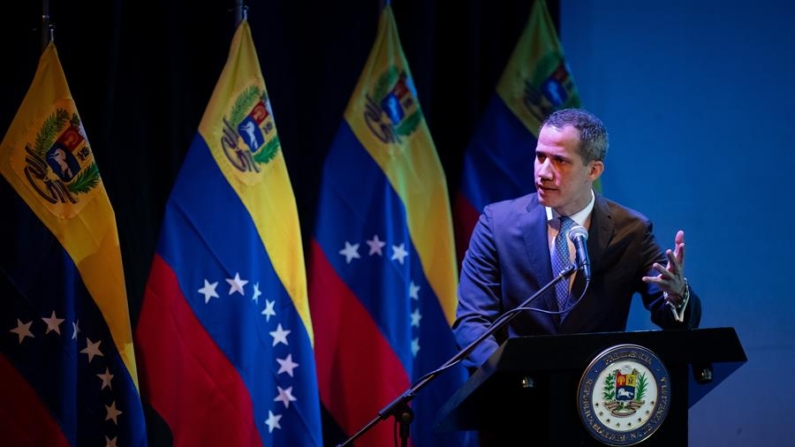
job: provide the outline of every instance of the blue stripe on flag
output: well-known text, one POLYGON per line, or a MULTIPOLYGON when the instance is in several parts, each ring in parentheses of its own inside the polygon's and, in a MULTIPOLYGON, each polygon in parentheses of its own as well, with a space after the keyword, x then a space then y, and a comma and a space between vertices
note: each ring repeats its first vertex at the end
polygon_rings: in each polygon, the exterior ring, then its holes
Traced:
POLYGON ((493 202, 521 196, 535 191, 534 170, 535 150, 537 139, 506 105, 500 96, 494 93, 474 134, 471 142, 465 153, 463 168, 461 190, 464 195, 478 212, 482 212, 484 206, 493 202))
MULTIPOLYGON (((405 207, 378 165, 361 145, 346 122, 340 129, 325 163, 324 185, 319 202, 319 215, 325 219, 315 230, 315 236, 333 267, 367 309, 398 356, 410 376, 415 377, 416 369, 411 347, 413 339, 419 336, 418 330, 410 325, 411 315, 418 303, 422 303, 422 330, 434 332, 426 340, 439 335, 439 329, 449 331, 447 324, 438 301, 427 280, 407 228, 405 207), (367 243, 376 235, 384 242, 383 255, 378 262, 371 262, 370 247, 367 243), (358 245, 359 259, 351 259, 350 264, 341 252, 346 243, 358 245), (402 264, 392 257, 395 252, 394 247, 402 244, 408 255, 402 264), (420 299, 413 300, 409 295, 412 282, 420 299)), ((427 351, 435 350, 429 345, 427 351)))
MULTIPOLYGON (((0 350, 27 380, 57 420, 66 438, 73 445, 105 445, 105 436, 118 438, 119 445, 137 446, 146 444, 142 406, 133 382, 117 350, 104 317, 88 292, 72 259, 50 232, 18 197, 3 199, 4 204, 14 203, 18 205, 13 213, 15 240, 0 251, 0 291, 4 291, 0 304, 0 327, 5 329, 0 341, 0 350), (18 320, 29 324, 32 337, 26 335, 20 344, 17 334, 7 331, 18 326, 18 320), (124 413, 117 417, 118 424, 106 420, 106 407, 113 405, 124 413), (94 355, 89 363, 89 354, 79 352, 87 348, 87 339, 100 344, 96 347, 102 355, 94 355), (43 318, 52 318, 54 312, 57 318, 65 320, 58 325, 61 334, 49 329, 43 318), (102 387, 103 381, 97 375, 107 372, 113 375, 110 389, 102 387), (76 338, 73 324, 77 324, 79 331, 76 338)), ((5 181, 0 179, 0 195, 6 196, 9 189, 5 181)))
POLYGON ((168 204, 158 252, 176 273, 182 291, 200 321, 239 372, 251 395, 257 424, 264 445, 302 445, 310 442, 304 437, 311 435, 305 428, 321 426, 312 411, 303 411, 303 403, 317 399, 318 391, 315 380, 308 380, 316 374, 308 334, 288 294, 279 279, 249 213, 218 167, 201 135, 197 134, 185 159, 168 204), (267 419, 269 409, 275 413, 277 408, 283 415, 280 421, 282 429, 273 433, 263 430, 263 421, 267 419), (297 411, 283 412, 284 404, 275 400, 278 386, 284 389, 292 386, 292 394, 297 400, 288 404, 297 411), (289 355, 300 366, 294 370, 295 378, 279 372, 277 358, 284 359, 289 355), (291 331, 287 337, 289 344, 275 343, 271 333, 279 328, 291 331), (242 286, 243 294, 234 291, 228 280, 234 280, 237 276, 248 283, 242 286), (269 302, 275 302, 273 316, 263 314, 269 302), (255 284, 261 294, 254 300, 255 284), (205 288, 205 281, 216 286, 205 288), (214 290, 218 296, 211 296, 210 290, 214 290))

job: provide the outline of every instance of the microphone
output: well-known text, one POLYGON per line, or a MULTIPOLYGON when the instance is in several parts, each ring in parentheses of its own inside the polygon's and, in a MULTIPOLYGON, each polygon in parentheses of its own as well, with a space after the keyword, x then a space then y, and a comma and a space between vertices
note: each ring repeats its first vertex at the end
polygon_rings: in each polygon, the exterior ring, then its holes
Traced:
POLYGON ((568 238, 574 243, 576 250, 576 260, 579 267, 582 268, 586 281, 590 281, 591 277, 591 267, 587 247, 588 231, 583 226, 575 225, 568 231, 568 238))

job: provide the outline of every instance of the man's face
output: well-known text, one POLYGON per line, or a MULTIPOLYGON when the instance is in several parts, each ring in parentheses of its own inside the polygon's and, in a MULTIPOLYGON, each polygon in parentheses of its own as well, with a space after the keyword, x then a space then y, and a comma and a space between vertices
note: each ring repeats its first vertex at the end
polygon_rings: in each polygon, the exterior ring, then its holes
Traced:
POLYGON ((603 162, 594 160, 585 165, 578 149, 580 142, 579 131, 571 125, 567 125, 560 129, 550 126, 543 126, 539 135, 534 166, 536 188, 538 192, 538 197, 541 204, 552 208, 562 215, 571 215, 583 209, 590 202, 592 184, 601 174, 604 168, 603 162))

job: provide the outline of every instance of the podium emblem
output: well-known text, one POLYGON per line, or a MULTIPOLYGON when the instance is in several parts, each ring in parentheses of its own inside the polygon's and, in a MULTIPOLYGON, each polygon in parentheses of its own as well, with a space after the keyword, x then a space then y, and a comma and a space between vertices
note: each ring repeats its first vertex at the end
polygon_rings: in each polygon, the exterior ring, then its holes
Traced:
POLYGON ((655 353, 644 347, 632 344, 622 344, 608 348, 596 356, 583 373, 578 389, 578 407, 580 416, 585 428, 595 438, 604 444, 612 446, 630 446, 640 443, 652 436, 663 422, 669 409, 671 392, 669 375, 663 363, 655 353))

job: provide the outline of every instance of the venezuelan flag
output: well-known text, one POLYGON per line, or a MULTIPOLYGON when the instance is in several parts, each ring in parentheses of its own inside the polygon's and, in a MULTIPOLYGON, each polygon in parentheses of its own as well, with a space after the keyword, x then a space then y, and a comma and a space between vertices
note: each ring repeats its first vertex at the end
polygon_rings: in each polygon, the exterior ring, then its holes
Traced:
POLYGON ((0 205, 4 209, 3 227, 8 233, 0 253, 0 404, 0 443, 5 446, 147 446, 143 409, 138 389, 136 365, 121 256, 115 217, 79 114, 72 97, 54 43, 50 42, 43 52, 32 83, 0 147, 0 205))
POLYGON ((169 427, 175 446, 322 446, 320 414, 313 348, 313 331, 308 308, 305 266, 296 205, 267 92, 248 22, 242 21, 235 32, 226 64, 170 194, 135 336, 140 352, 142 395, 169 427))
MULTIPOLYGON (((386 5, 381 14, 377 38, 345 112, 344 118, 325 160, 310 262, 310 307, 317 336, 316 353, 320 394, 325 409, 346 436, 352 436, 423 375, 437 368, 457 352, 450 328, 455 314, 457 276, 449 199, 445 176, 428 129, 402 49, 391 7, 386 5)), ((415 419, 411 426, 411 440, 415 446, 464 445, 463 434, 434 434, 433 425, 438 409, 466 379, 466 371, 460 366, 446 372, 418 393, 411 406, 415 419)), ((393 419, 377 424, 354 443, 357 447, 393 445, 393 419)))
POLYGON ((465 152, 460 185, 454 200, 455 234, 458 255, 461 260, 468 246, 471 233, 484 206, 493 202, 521 196, 535 191, 533 169, 538 133, 545 118, 556 109, 580 106, 580 101, 573 77, 564 57, 564 53, 544 0, 535 0, 529 19, 517 43, 483 115, 465 152))

